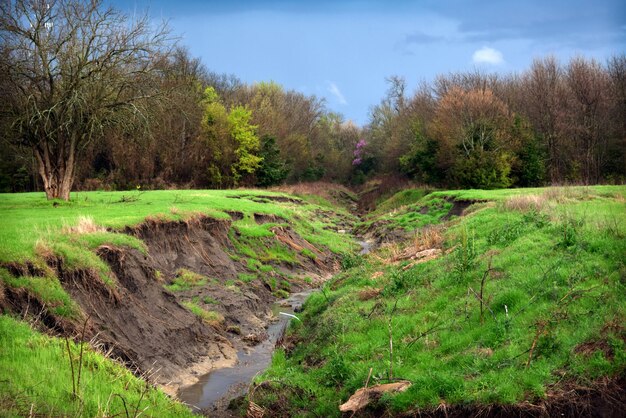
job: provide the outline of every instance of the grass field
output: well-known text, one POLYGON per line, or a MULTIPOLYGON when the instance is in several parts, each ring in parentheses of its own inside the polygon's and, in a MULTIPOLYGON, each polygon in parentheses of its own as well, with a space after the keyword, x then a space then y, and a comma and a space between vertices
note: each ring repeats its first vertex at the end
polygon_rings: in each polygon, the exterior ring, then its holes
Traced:
MULTIPOLYGON (((353 259, 346 269, 307 301, 300 322, 293 324, 288 334, 295 344, 290 352, 278 351, 269 370, 256 382, 270 382, 255 392, 254 401, 279 415, 340 416, 338 406, 365 384, 371 367, 370 386, 396 379, 407 379, 413 384, 405 393, 384 396, 376 406, 394 413, 452 405, 518 404, 525 401, 537 403, 571 384, 590 387, 598 378, 624 376, 626 365, 626 187, 600 187, 436 192, 425 197, 416 192, 393 197, 385 204, 390 212, 379 209, 378 217, 390 219, 415 214, 413 208, 427 206, 432 199, 458 199, 482 201, 469 208, 467 216, 449 221, 444 228, 431 228, 430 235, 416 232, 413 240, 403 246, 390 245, 373 254, 353 259), (399 256, 428 247, 431 242, 438 242, 444 256, 419 264, 399 256)), ((417 214, 412 221, 396 224, 406 230, 424 225, 417 214)))

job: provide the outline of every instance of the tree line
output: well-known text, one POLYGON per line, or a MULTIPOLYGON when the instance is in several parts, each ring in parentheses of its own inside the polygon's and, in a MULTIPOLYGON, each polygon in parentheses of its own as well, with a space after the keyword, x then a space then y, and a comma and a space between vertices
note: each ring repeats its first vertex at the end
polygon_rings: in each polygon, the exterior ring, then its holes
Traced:
POLYGON ((404 78, 389 77, 389 90, 380 103, 372 108, 368 124, 361 128, 326 108, 324 100, 284 88, 275 82, 245 84, 235 76, 213 73, 185 49, 176 45, 166 26, 153 26, 147 17, 131 18, 99 1, 57 0, 53 2, 18 0, 0 2, 0 127, 3 151, 0 157, 0 191, 44 190, 49 198, 68 199, 71 190, 155 188, 227 188, 243 186, 267 187, 279 183, 320 180, 356 184, 378 175, 402 176, 434 186, 495 188, 569 182, 623 182, 626 177, 626 55, 617 55, 604 64, 580 57, 563 64, 551 57, 536 60, 526 72, 505 76, 477 71, 444 75, 408 94, 404 78))
POLYGON ((529 69, 520 74, 502 75, 473 71, 439 76, 431 84, 424 84, 411 96, 406 95, 406 82, 400 77, 389 77, 389 89, 384 99, 372 110, 369 124, 364 135, 368 143, 363 152, 368 157, 359 161, 364 173, 379 172, 408 176, 423 183, 451 187, 494 188, 571 183, 595 184, 601 182, 624 182, 626 178, 626 54, 612 56, 604 65, 592 59, 577 57, 562 65, 554 56, 534 60, 529 69))

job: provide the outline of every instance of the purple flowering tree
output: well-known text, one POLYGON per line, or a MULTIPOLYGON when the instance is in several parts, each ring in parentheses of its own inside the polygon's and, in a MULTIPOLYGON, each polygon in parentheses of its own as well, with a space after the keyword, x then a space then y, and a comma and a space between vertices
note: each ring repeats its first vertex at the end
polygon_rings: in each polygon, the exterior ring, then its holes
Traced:
POLYGON ((357 143, 355 147, 355 149, 353 153, 354 158, 352 162, 353 167, 354 166, 358 166, 363 162, 363 158, 365 153, 365 148, 367 144, 367 143, 364 139, 360 139, 357 143))

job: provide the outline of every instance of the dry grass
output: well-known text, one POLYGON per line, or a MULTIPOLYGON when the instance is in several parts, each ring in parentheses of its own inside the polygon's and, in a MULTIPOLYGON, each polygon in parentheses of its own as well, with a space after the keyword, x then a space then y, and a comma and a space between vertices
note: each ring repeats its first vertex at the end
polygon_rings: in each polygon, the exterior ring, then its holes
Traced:
POLYGON ((359 291, 358 296, 360 301, 364 301, 372 299, 378 296, 382 291, 382 289, 378 288, 373 288, 369 287, 363 289, 359 291))
POLYGON ((514 196, 510 197, 505 200, 503 205, 505 210, 512 211, 526 212, 535 211, 540 211, 544 208, 546 204, 548 199, 545 194, 541 195, 532 195, 528 195, 514 196))
POLYGON ((100 232, 106 232, 105 228, 97 225, 92 217, 88 216, 79 216, 77 226, 65 226, 62 231, 65 233, 82 234, 86 234, 100 232))
POLYGON ((46 240, 40 238, 36 240, 35 247, 35 254, 36 254, 41 257, 45 260, 50 259, 54 256, 54 252, 46 240))
POLYGON ((551 204, 561 204, 574 201, 587 200, 593 197, 593 195, 588 187, 580 186, 556 186, 547 188, 540 194, 532 194, 508 197, 503 204, 504 210, 513 211, 525 212, 534 211, 541 211, 545 209, 551 204))
POLYGON ((335 183, 323 182, 309 182, 305 183, 300 183, 287 185, 283 185, 270 188, 267 190, 296 195, 315 195, 323 197, 323 198, 332 202, 336 201, 337 195, 339 193, 343 193, 346 195, 351 195, 352 193, 349 189, 344 186, 335 183))
POLYGON ((413 250, 416 252, 422 251, 428 249, 437 248, 441 248, 444 238, 442 233, 443 229, 440 225, 436 225, 423 228, 417 231, 413 239, 413 250))
POLYGON ((552 187, 546 188, 542 195, 545 199, 549 201, 553 201, 559 203, 564 203, 568 201, 577 200, 586 200, 592 197, 591 188, 584 186, 570 186, 568 187, 552 187))

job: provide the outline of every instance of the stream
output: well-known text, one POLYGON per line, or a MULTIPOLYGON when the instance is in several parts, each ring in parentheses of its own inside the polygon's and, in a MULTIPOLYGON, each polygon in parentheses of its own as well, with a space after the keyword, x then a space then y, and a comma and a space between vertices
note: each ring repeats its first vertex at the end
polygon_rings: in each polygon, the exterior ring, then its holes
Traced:
MULTIPOLYGON (((256 375, 265 370, 270 364, 277 341, 282 337, 294 313, 300 309, 307 298, 316 289, 309 289, 302 292, 294 293, 288 298, 275 302, 271 308, 273 316, 278 319, 267 327, 268 338, 254 347, 239 350, 237 354, 238 359, 234 367, 217 369, 201 377, 197 383, 181 389, 178 394, 178 399, 197 410, 208 409, 225 410, 230 400, 243 395, 247 392, 250 383, 256 375)), ((361 247, 360 255, 368 254, 373 248, 373 242, 366 240, 362 240, 358 242, 361 247)))
POLYGON ((289 298, 278 301, 272 305, 272 315, 278 319, 267 328, 268 338, 254 347, 241 350, 237 352, 238 360, 234 367, 217 369, 201 377, 197 383, 188 387, 181 389, 178 394, 178 398, 195 409, 219 408, 224 409, 228 406, 228 402, 232 399, 245 394, 251 381, 258 373, 263 371, 269 366, 276 343, 283 334, 289 322, 293 318, 279 313, 293 314, 300 309, 305 300, 315 290, 310 290, 292 294, 289 298))

